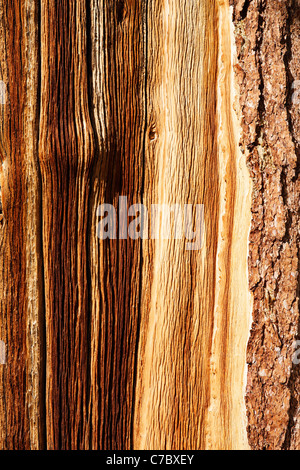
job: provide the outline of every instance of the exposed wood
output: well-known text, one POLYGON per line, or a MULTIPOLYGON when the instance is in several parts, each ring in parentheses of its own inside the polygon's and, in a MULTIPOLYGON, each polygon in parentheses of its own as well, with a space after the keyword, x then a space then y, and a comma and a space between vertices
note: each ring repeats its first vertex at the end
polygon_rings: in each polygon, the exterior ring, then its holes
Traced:
POLYGON ((231 47, 230 17, 228 3, 200 2, 196 5, 154 2, 149 9, 148 67, 149 75, 149 122, 156 130, 156 137, 146 154, 149 172, 146 176, 147 198, 151 200, 182 204, 186 201, 205 205, 205 242, 201 253, 185 251, 183 241, 158 241, 151 247, 154 255, 145 257, 153 271, 150 295, 149 322, 144 330, 145 350, 140 349, 140 374, 137 391, 141 393, 134 444, 139 448, 197 449, 202 448, 247 448, 245 409, 243 398, 245 390, 245 350, 248 337, 251 307, 247 283, 247 240, 250 223, 250 179, 238 148, 237 119, 234 115, 233 103, 234 95, 231 47), (234 340, 240 347, 235 348, 234 340))
POLYGON ((299 188, 298 179, 299 108, 295 100, 295 82, 299 77, 299 6, 296 0, 235 0, 230 8, 227 0, 116 0, 0 0, 0 78, 6 86, 6 101, 0 105, 1 210, 0 221, 0 443, 1 449, 198 449, 299 448, 298 422, 299 374, 291 360, 299 325, 298 304, 299 188), (128 204, 181 204, 203 205, 205 226, 201 250, 188 251, 186 239, 120 239, 124 226, 117 223, 117 239, 99 240, 97 206, 110 203, 119 211, 120 196, 126 196, 128 204))
MULTIPOLYGON (((3 420, 11 413, 12 401, 5 388, 6 370, 20 381, 20 360, 13 366, 16 348, 22 347, 22 372, 27 381, 34 375, 33 394, 42 398, 31 403, 22 387, 17 404, 20 409, 18 419, 10 425, 3 423, 3 447, 64 449, 87 448, 120 449, 125 448, 226 448, 246 446, 245 429, 239 425, 243 417, 245 352, 250 308, 245 267, 247 255, 247 232, 250 222, 249 183, 238 147, 238 122, 233 109, 234 89, 229 8, 226 3, 204 2, 194 5, 168 2, 106 2, 98 0, 91 3, 63 1, 58 4, 49 0, 33 11, 35 40, 27 46, 28 36, 19 37, 25 66, 29 69, 28 88, 23 88, 19 116, 27 110, 32 113, 30 139, 35 139, 25 154, 19 138, 14 141, 19 156, 39 166, 22 168, 21 178, 35 180, 24 188, 24 195, 16 193, 14 181, 11 193, 22 201, 32 196, 21 228, 29 239, 18 246, 12 238, 2 253, 4 267, 11 247, 31 262, 20 278, 32 284, 20 283, 21 297, 16 282, 12 284, 11 300, 25 298, 20 328, 23 335, 14 346, 8 335, 16 328, 4 322, 9 315, 2 312, 3 337, 8 345, 8 360, 3 370, 3 420), (96 236, 96 209, 103 202, 117 204, 121 195, 128 195, 128 203, 143 202, 148 206, 154 203, 203 204, 205 209, 205 241, 201 251, 186 251, 184 240, 117 240, 99 241, 96 236), (242 235, 234 237, 234 227, 240 222, 240 210, 245 212, 242 235), (236 251, 242 258, 240 272, 236 268, 236 251), (7 439, 17 431, 23 437, 17 441, 7 439), (237 350, 231 342, 232 336, 239 343, 237 350), (29 217, 36 206, 34 224, 29 217)), ((28 16, 25 8, 19 18, 16 5, 4 21, 12 21, 9 27, 3 22, 4 38, 19 24, 20 35, 25 33, 28 16)), ((3 172, 4 235, 10 219, 7 206, 10 195, 7 176, 3 172)), ((3 60, 8 73, 18 73, 18 63, 3 60)), ((10 315, 16 314, 7 294, 3 300, 10 315)), ((2 278, 5 289, 13 277, 14 269, 2 278)), ((4 164, 15 174, 19 169, 5 157, 4 164)), ((17 116, 11 111, 3 120, 4 125, 17 116)), ((1 140, 13 140, 5 129, 1 140)), ((27 127, 20 127, 19 131, 25 139, 27 127)))
POLYGON ((213 449, 248 449, 246 413, 244 400, 246 383, 245 355, 251 321, 252 297, 248 288, 248 272, 247 268, 248 242, 251 218, 250 212, 252 186, 244 155, 239 149, 241 112, 239 106, 239 89, 236 83, 234 69, 237 65, 237 61, 233 27, 227 2, 219 2, 219 23, 218 27, 219 37, 218 72, 218 151, 220 190, 221 197, 219 215, 218 244, 217 267, 217 283, 215 292, 214 329, 212 350, 211 391, 209 430, 209 443, 206 447, 213 449))
POLYGON ((148 138, 146 100, 146 2, 124 1, 112 2, 94 0, 91 4, 91 66, 93 71, 91 89, 94 111, 94 123, 98 146, 98 158, 95 164, 90 202, 90 292, 91 298, 90 367, 91 373, 90 406, 91 448, 116 449, 127 449, 133 446, 132 438, 134 421, 135 390, 139 337, 142 326, 141 311, 142 279, 143 266, 141 240, 111 240, 99 241, 95 235, 99 219, 95 216, 98 205, 105 203, 112 204, 118 209, 119 196, 128 196, 128 205, 142 202, 145 173, 145 147, 148 138))
POLYGON ((1 447, 11 449, 28 448, 37 449, 44 446, 44 414, 45 400, 43 387, 44 377, 43 292, 42 260, 41 251, 41 228, 40 215, 41 207, 39 171, 37 161, 39 97, 38 36, 38 10, 36 2, 26 1, 0 1, 0 19, 1 79, 6 85, 6 104, 0 105, 1 111, 0 155, 1 159, 0 184, 4 218, 0 227, 0 268, 1 339, 6 345, 6 364, 1 366, 1 394, 0 408, 1 447))

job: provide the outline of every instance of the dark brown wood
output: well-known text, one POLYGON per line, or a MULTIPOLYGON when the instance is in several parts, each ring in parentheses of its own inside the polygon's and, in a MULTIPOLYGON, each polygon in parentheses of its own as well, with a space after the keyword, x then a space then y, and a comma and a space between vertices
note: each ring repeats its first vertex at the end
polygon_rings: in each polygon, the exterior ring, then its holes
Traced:
POLYGON ((1 303, 1 339, 6 345, 6 363, 1 369, 1 447, 11 449, 38 448, 44 446, 43 418, 44 403, 42 362, 43 332, 41 327, 43 311, 40 277, 42 264, 40 211, 41 206, 39 173, 37 159, 38 121, 39 117, 38 100, 38 25, 38 12, 37 5, 31 2, 9 1, 0 4, 1 16, 0 36, 1 48, 1 78, 6 86, 6 104, 1 105, 1 177, 1 193, 4 218, 1 223, 0 231, 1 249, 0 289, 1 303))

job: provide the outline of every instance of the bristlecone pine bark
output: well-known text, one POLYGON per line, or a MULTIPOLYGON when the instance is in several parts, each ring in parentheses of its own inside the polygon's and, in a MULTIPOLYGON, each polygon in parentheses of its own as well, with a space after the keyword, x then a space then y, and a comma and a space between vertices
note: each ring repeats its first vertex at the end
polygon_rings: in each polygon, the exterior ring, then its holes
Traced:
POLYGON ((231 0, 177 0, 0 0, 0 336, 0 449, 193 449, 300 449, 300 368, 295 353, 299 337, 300 67, 300 0, 231 0), (202 204, 205 210, 202 249, 187 251, 185 239, 99 239, 97 207, 105 202, 118 209, 119 196, 126 196, 130 204, 202 204))

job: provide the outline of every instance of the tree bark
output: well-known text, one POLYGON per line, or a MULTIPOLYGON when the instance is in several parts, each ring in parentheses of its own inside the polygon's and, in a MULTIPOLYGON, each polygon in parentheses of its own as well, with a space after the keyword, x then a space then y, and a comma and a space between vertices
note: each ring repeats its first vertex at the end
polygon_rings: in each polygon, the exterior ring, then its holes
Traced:
POLYGON ((243 146, 253 182, 252 223, 249 244, 249 284, 254 296, 253 321, 247 354, 248 371, 247 402, 249 443, 253 449, 299 449, 299 367, 294 362, 295 342, 299 337, 299 146, 300 139, 298 87, 299 83, 299 62, 300 42, 299 29, 300 9, 297 1, 235 1, 235 23, 240 67, 238 71, 242 112, 243 146))
POLYGON ((5 449, 250 449, 299 449, 298 425, 299 377, 292 359, 299 326, 298 301, 299 194, 298 171, 299 114, 292 85, 298 77, 299 7, 295 0, 234 0, 231 8, 226 0, 116 0, 0 0, 0 77, 6 88, 5 103, 0 104, 0 175, 2 214, 0 229, 0 339, 5 346, 0 373, 0 448, 5 449), (127 196, 127 204, 203 205, 205 226, 201 250, 187 251, 185 239, 130 239, 118 221, 116 239, 99 240, 97 208, 104 203, 113 205, 119 214, 121 197, 127 196))

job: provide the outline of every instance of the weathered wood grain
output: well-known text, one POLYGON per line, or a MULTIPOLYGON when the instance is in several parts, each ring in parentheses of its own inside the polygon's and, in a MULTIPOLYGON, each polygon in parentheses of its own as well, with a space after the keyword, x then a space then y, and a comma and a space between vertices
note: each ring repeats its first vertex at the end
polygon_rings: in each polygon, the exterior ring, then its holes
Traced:
POLYGON ((218 249, 216 262, 217 270, 217 280, 215 292, 214 327, 211 366, 211 395, 207 447, 214 449, 247 449, 246 418, 244 398, 246 382, 245 357, 251 319, 252 299, 248 289, 248 279, 247 264, 248 248, 247 243, 250 226, 250 212, 252 187, 244 155, 239 148, 241 112, 239 105, 239 89, 236 83, 234 70, 237 62, 233 28, 227 2, 220 2, 218 12, 218 42, 219 46, 218 63, 218 113, 218 130, 217 139, 220 189, 219 230, 215 235, 218 239, 218 249))
POLYGON ((143 262, 141 241, 128 239, 98 241, 96 234, 98 220, 95 216, 98 205, 105 203, 112 204, 118 209, 119 196, 127 196, 129 205, 142 202, 145 176, 145 149, 147 138, 146 81, 147 68, 146 53, 146 2, 124 1, 112 2, 94 0, 91 4, 91 54, 92 74, 91 91, 95 131, 99 148, 98 158, 94 169, 90 217, 90 268, 91 302, 91 376, 91 448, 118 449, 131 449, 134 422, 135 390, 138 357, 137 352, 142 325, 141 306, 143 262))
POLYGON ((250 191, 249 178, 238 150, 238 138, 233 120, 233 86, 231 49, 230 20, 228 4, 220 5, 216 2, 179 5, 168 1, 153 3, 149 9, 148 70, 149 126, 155 129, 155 136, 146 153, 148 171, 145 186, 148 200, 158 200, 169 204, 189 202, 205 205, 205 242, 201 252, 186 252, 183 240, 159 241, 152 246, 153 254, 145 256, 146 262, 150 259, 153 276, 150 294, 147 325, 143 330, 145 346, 141 340, 137 394, 141 394, 134 444, 139 448, 163 448, 174 449, 247 447, 243 402, 244 380, 244 357, 249 325, 250 303, 248 298, 246 269, 237 270, 235 258, 239 252, 240 266, 246 268, 248 231, 250 222, 250 191), (240 215, 244 210, 244 221, 239 229, 240 215), (240 230, 242 244, 233 233, 240 230), (239 343, 239 353, 235 350, 233 339, 239 343))
POLYGON ((38 6, 36 2, 26 1, 0 1, 0 14, 1 80, 6 84, 6 103, 0 105, 1 111, 0 153, 1 163, 0 179, 3 214, 0 229, 0 296, 1 312, 0 323, 1 339, 6 345, 6 364, 1 365, 0 407, 1 448, 14 449, 32 448, 37 449, 45 446, 44 423, 45 396, 43 391, 45 358, 44 354, 43 301, 43 265, 41 251, 41 190, 37 156, 39 108, 38 23, 38 6))
MULTIPOLYGON (((147 141, 146 158, 145 196, 148 204, 152 202, 171 204, 205 204, 206 239, 203 251, 187 251, 185 240, 158 240, 147 247, 151 254, 144 256, 144 263, 150 262, 148 270, 152 273, 149 304, 143 302, 145 324, 140 351, 138 392, 141 396, 139 409, 136 415, 137 426, 134 444, 139 448, 197 448, 205 446, 206 421, 210 395, 209 367, 213 325, 214 293, 216 277, 216 264, 218 220, 218 210, 220 202, 218 171, 217 140, 217 56, 218 52, 217 9, 215 2, 192 4, 154 1, 148 3, 148 87, 148 129, 154 129, 152 142, 147 141)), ((149 277, 143 277, 144 291, 149 281, 149 277)))
POLYGON ((295 99, 295 83, 299 78, 299 6, 296 0, 236 0, 233 4, 235 31, 227 0, 182 1, 178 0, 43 0, 0 0, 0 78, 7 86, 6 104, 0 104, 0 181, 3 217, 0 223, 0 340, 5 343, 5 364, 0 364, 0 447, 6 449, 200 449, 299 448, 299 372, 292 362, 293 344, 298 337, 299 165, 299 108, 295 99), (205 234, 201 251, 187 251, 185 240, 99 240, 97 236, 97 207, 104 202, 118 207, 119 196, 127 196, 129 204, 204 204, 205 234), (249 249, 249 280, 247 264, 249 249))

